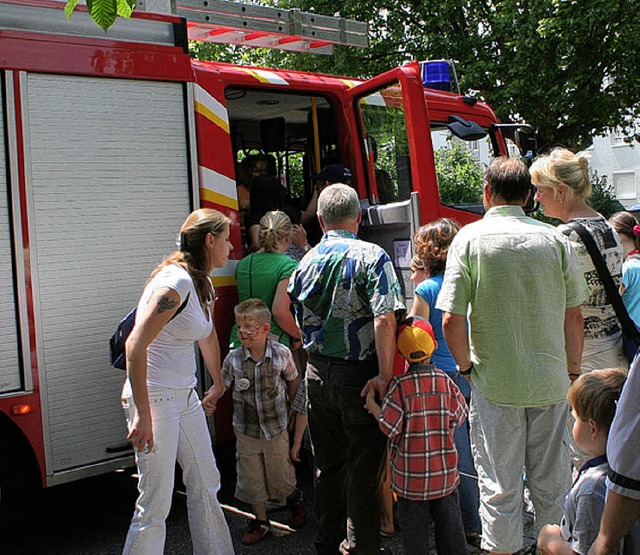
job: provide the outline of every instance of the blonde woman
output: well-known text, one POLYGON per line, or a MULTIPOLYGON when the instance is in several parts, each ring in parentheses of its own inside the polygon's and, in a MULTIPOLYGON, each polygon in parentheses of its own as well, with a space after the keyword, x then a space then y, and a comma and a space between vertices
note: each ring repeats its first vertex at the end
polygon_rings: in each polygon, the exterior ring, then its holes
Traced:
POLYGON ((180 229, 179 250, 166 257, 152 273, 139 302, 135 325, 126 343, 127 378, 123 389, 122 400, 138 469, 140 492, 124 548, 123 554, 163 554, 165 538, 165 522, 171 506, 176 461, 181 465, 187 492, 187 503, 194 555, 228 555, 234 551, 226 522, 217 498, 220 482, 203 408, 212 413, 224 390, 221 374, 219 345, 213 320, 214 289, 209 276, 212 270, 225 265, 232 247, 229 241, 229 219, 217 210, 201 209, 191 213, 180 229), (196 340, 214 384, 200 403, 196 390, 196 360, 193 345, 196 340))
MULTIPOLYGON (((236 275, 239 303, 251 298, 257 298, 265 302, 272 312, 271 337, 277 341, 294 349, 299 349, 301 345, 300 334, 290 310, 290 303, 287 289, 289 278, 297 266, 297 262, 284 254, 290 246, 293 227, 290 218, 282 211, 270 211, 261 218, 258 233, 260 250, 244 258, 237 266, 236 275)), ((241 345, 234 325, 230 339, 233 349, 241 345)))
MULTIPOLYGON (((622 272, 623 250, 619 236, 605 218, 586 203, 592 192, 587 159, 566 149, 555 149, 550 154, 537 158, 530 169, 533 184, 537 187, 536 200, 540 202, 545 215, 567 222, 577 222, 587 229, 597 245, 615 282, 619 286, 622 272)), ((582 372, 611 367, 628 368, 628 363, 623 352, 621 327, 586 247, 576 232, 566 225, 560 225, 559 230, 568 237, 573 246, 582 268, 589 291, 588 298, 581 307, 584 323, 584 344, 581 368, 582 372)))

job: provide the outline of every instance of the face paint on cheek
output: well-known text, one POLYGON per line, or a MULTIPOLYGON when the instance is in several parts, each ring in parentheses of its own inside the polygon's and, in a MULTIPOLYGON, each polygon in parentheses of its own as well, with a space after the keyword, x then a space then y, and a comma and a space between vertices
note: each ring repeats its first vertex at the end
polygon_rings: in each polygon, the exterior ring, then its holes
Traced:
POLYGON ((240 319, 238 323, 238 337, 242 340, 247 339, 251 339, 259 330, 259 326, 252 320, 240 319))

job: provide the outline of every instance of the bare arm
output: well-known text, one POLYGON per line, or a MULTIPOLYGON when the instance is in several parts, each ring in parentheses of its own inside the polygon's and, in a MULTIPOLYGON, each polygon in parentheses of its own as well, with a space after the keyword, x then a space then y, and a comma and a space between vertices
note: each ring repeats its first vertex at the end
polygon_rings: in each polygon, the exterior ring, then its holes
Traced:
POLYGON ((609 490, 606 501, 600 528, 600 532, 590 550, 588 555, 617 555, 621 539, 628 533, 635 522, 640 516, 640 499, 635 499, 621 495, 614 491, 609 490))
POLYGON ((397 324, 394 312, 389 312, 374 318, 374 331, 375 341, 379 370, 378 376, 369 380, 363 389, 361 395, 365 396, 371 387, 378 392, 379 399, 383 399, 387 392, 388 386, 393 374, 393 363, 396 350, 396 330, 397 324))
MULTIPOLYGON (((467 320, 465 315, 443 312, 443 329, 446 342, 449 349, 458 366, 462 370, 466 370, 471 366, 470 349, 466 324, 467 320)), ((470 376, 465 376, 467 380, 470 380, 470 376)))
POLYGON ((300 382, 300 378, 297 378, 286 382, 288 398, 289 398, 289 404, 291 404, 295 398, 300 382))
POLYGON ((579 306, 566 309, 565 314, 564 330, 565 336, 567 363, 567 370, 571 381, 576 380, 581 371, 581 363, 584 338, 584 331, 582 314, 579 306))
POLYGON ((180 297, 176 290, 164 287, 157 290, 142 313, 138 315, 138 320, 126 342, 127 373, 131 384, 136 410, 130 431, 127 437, 131 440, 133 447, 139 451, 152 450, 154 445, 153 428, 146 380, 147 376, 147 348, 173 316, 179 307, 180 297))
POLYGON ((414 298, 411 312, 411 316, 416 316, 424 318, 425 320, 429 320, 430 314, 430 309, 429 305, 422 296, 418 295, 414 295, 414 298))
POLYGON ((298 462, 300 461, 299 455, 305 430, 306 430, 308 422, 308 418, 306 414, 302 413, 295 413, 295 420, 294 435, 290 451, 290 456, 293 461, 298 462))
MULTIPOLYGON (((223 395, 225 391, 221 373, 221 360, 219 343, 216 330, 214 326, 210 335, 198 342, 199 347, 208 371, 211 377, 213 383, 212 387, 208 390, 203 399, 203 406, 207 415, 210 416, 215 410, 217 402, 223 395)), ((211 315, 213 315, 213 304, 211 307, 211 315)))
POLYGON ((569 542, 563 539, 561 535, 561 530, 559 526, 547 524, 542 528, 537 541, 537 547, 541 555, 576 555, 576 552, 572 550, 569 542))
POLYGON ((287 288, 289 283, 289 278, 285 278, 278 283, 271 309, 274 319, 280 328, 291 337, 300 337, 301 333, 296 324, 290 309, 290 299, 287 292, 287 288))
POLYGON ((317 211, 317 204, 319 193, 318 189, 319 188, 315 187, 311 198, 307 207, 301 214, 301 223, 304 225, 308 224, 313 218, 317 211))
POLYGON ((376 402, 375 397, 375 389, 369 389, 366 398, 365 407, 372 416, 379 422, 381 411, 381 406, 376 402))
POLYGON ((306 230, 300 225, 293 225, 292 228, 291 240, 297 247, 306 252, 310 247, 307 236, 306 230))

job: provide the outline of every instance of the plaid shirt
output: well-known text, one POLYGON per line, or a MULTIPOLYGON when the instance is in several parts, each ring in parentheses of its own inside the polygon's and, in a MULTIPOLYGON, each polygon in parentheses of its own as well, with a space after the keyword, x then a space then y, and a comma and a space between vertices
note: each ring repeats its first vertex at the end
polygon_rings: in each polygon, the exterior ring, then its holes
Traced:
POLYGON ((391 260, 386 252, 379 246, 357 239, 356 235, 346 230, 330 230, 323 237, 321 243, 308 252, 299 264, 290 279, 288 291, 296 311, 296 318, 304 334, 304 346, 309 352, 346 360, 367 360, 375 358, 374 318, 386 313, 404 310, 402 291, 391 260))
POLYGON ((300 383, 295 397, 291 405, 291 410, 300 414, 307 415, 308 410, 307 409, 308 402, 307 387, 306 380, 303 378, 300 383))
POLYGON ((392 490, 405 499, 422 501, 441 498, 452 493, 460 481, 457 469, 458 456, 454 443, 454 431, 466 418, 467 408, 463 395, 452 380, 431 364, 411 366, 404 375, 393 377, 389 391, 383 402, 380 423, 381 430, 390 438, 392 490))
POLYGON ((233 398, 234 406, 233 423, 235 431, 254 438, 264 437, 268 440, 287 429, 288 413, 287 393, 285 382, 295 380, 298 374, 290 350, 282 344, 267 339, 264 357, 257 361, 253 359, 250 350, 243 347, 231 350, 223 362, 222 372, 224 387, 229 388, 233 383, 233 398))

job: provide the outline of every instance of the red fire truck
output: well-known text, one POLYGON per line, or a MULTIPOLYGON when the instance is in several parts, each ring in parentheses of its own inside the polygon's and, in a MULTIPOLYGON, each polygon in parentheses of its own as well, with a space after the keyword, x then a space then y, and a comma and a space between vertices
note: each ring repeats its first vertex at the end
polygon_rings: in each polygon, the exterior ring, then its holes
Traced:
MULTIPOLYGON (((189 23, 179 16, 138 13, 104 33, 82 12, 67 23, 61 3, 44 0, 0 0, 0 346, 0 501, 5 508, 31 487, 51 486, 133 464, 119 399, 124 374, 108 365, 106 344, 118 321, 134 305, 151 270, 175 245, 175 235, 186 215, 196 206, 216 207, 232 217, 233 260, 213 277, 218 296, 216 322, 223 345, 228 337, 235 300, 234 270, 241 253, 235 173, 236 162, 247 153, 260 151, 273 155, 281 178, 302 206, 310 195, 309 176, 331 159, 349 166, 363 205, 362 238, 380 243, 391 254, 410 300, 413 291, 409 281, 410 239, 420 223, 448 215, 464 223, 479 217, 473 207, 443 204, 440 199, 433 151, 461 139, 481 157, 507 153, 506 143, 489 106, 445 89, 446 76, 425 89, 423 79, 427 64, 411 63, 365 81, 318 74, 191 61, 186 38, 240 33, 223 25, 207 30, 216 18, 189 23)), ((304 45, 306 49, 325 48, 331 41, 312 36, 275 37, 281 46, 304 45)), ((231 439, 230 406, 223 404, 214 425, 217 442, 231 439)), ((243 37, 265 43, 267 31, 243 37)), ((342 22, 340 34, 350 33, 342 22)))

